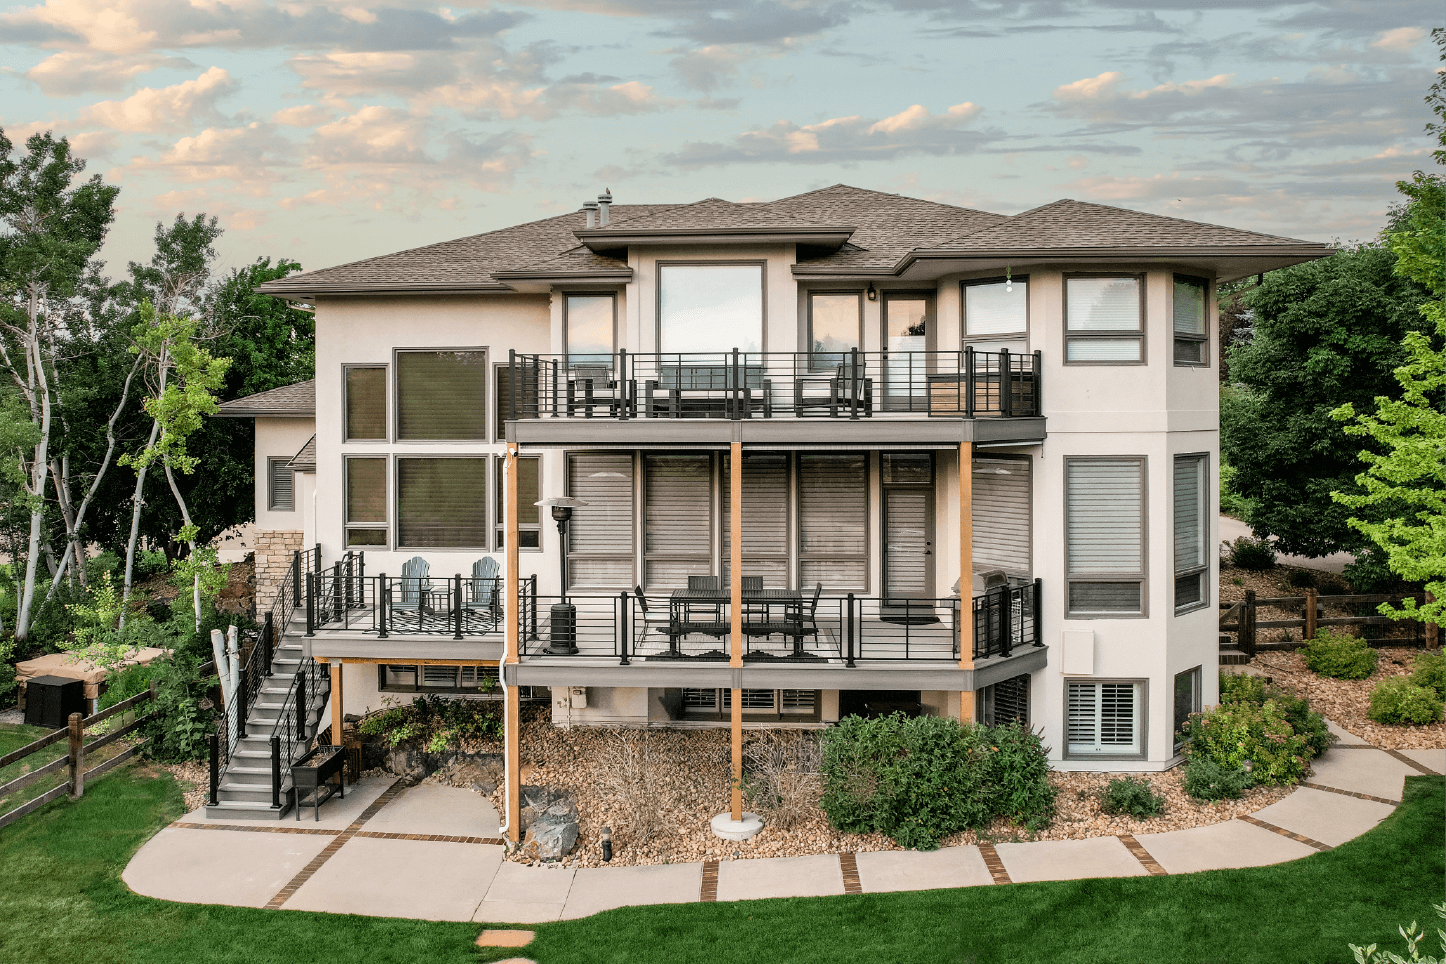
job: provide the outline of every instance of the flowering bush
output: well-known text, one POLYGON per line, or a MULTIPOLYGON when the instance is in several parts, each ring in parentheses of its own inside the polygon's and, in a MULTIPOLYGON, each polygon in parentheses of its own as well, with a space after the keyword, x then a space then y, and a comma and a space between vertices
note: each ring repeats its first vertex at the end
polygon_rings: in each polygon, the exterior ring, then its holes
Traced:
POLYGON ((1184 752, 1189 757, 1206 756, 1228 771, 1248 768, 1255 784, 1282 785, 1297 782, 1304 774, 1309 761, 1317 753, 1309 734, 1298 733, 1288 720, 1285 710, 1274 700, 1268 699, 1261 703, 1242 702, 1222 705, 1200 714, 1192 714, 1182 728, 1185 744, 1184 752))

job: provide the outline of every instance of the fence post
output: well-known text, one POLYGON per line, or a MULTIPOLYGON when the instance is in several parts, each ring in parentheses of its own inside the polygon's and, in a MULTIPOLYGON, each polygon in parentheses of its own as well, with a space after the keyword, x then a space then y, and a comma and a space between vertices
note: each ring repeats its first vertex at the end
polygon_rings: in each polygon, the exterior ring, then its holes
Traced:
POLYGON ((69 799, 76 800, 83 796, 84 785, 84 754, 82 718, 81 713, 72 713, 68 718, 68 762, 70 785, 69 799))
POLYGON ((1256 613, 1256 594, 1254 590, 1246 590, 1244 605, 1242 610, 1239 634, 1241 646, 1249 657, 1253 657, 1256 652, 1256 631, 1255 627, 1256 613))
POLYGON ((462 576, 458 573, 454 574, 453 589, 454 608, 453 612, 454 624, 454 639, 459 640, 463 638, 463 619, 462 576))
POLYGON ((846 603, 847 607, 845 632, 846 640, 846 667, 855 668, 855 641, 854 636, 855 628, 854 621, 855 597, 853 593, 848 593, 846 603))
POLYGON ((1313 588, 1306 588, 1305 593, 1305 615, 1304 640, 1308 641, 1314 638, 1316 633, 1318 613, 1317 606, 1317 590, 1313 588))
POLYGON ((219 782, 219 732, 214 729, 208 737, 209 777, 209 786, 208 805, 217 806, 219 802, 218 798, 219 782))
POLYGON ((280 736, 271 736, 270 741, 271 771, 272 809, 280 810, 281 782, 280 736))
POLYGON ((315 625, 315 575, 309 571, 306 575, 306 630, 305 635, 310 638, 315 635, 314 629, 315 625))

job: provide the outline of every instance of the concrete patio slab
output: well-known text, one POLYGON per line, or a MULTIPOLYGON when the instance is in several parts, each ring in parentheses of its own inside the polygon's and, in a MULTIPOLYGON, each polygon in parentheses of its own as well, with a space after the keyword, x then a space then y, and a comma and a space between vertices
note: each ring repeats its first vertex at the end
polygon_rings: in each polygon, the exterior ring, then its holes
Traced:
POLYGON ((1399 751, 1404 755, 1438 774, 1446 774, 1446 749, 1435 748, 1433 749, 1410 749, 1399 751))
POLYGON ((231 815, 207 818, 204 807, 192 812, 181 818, 184 823, 254 825, 261 827, 280 822, 285 824, 327 829, 343 830, 351 823, 395 781, 395 777, 365 778, 345 788, 345 798, 334 796, 320 807, 319 820, 314 820, 311 807, 305 807, 299 822, 294 811, 289 813, 280 821, 240 819, 231 815))
POLYGON ((478 906, 472 921, 482 923, 535 924, 552 922, 560 919, 564 907, 563 903, 533 903, 502 900, 485 900, 478 906))
POLYGON ((1152 834, 1136 834, 1135 838, 1168 873, 1174 874, 1269 865, 1312 855, 1318 851, 1302 843, 1239 820, 1230 820, 1216 825, 1152 834))
POLYGON ((986 885, 992 884, 992 877, 977 846, 957 846, 929 852, 902 851, 861 852, 855 855, 862 888, 865 893, 921 890, 986 885))
POLYGON ((995 848, 1013 882, 1065 880, 1106 877, 1144 876, 1149 873, 1115 836, 1081 840, 1049 841, 997 844, 995 848))
POLYGON ((485 893, 486 899, 529 903, 564 904, 567 900, 576 873, 575 869, 552 866, 531 867, 511 862, 502 862, 485 893))
POLYGON ((1308 778, 1310 782, 1394 800, 1401 799, 1404 777, 1421 774, 1417 771, 1380 750, 1356 749, 1328 750, 1312 763, 1313 774, 1308 778))
POLYGON ((439 842, 352 838, 284 904, 284 909, 317 911, 436 920, 470 921, 502 859, 503 848, 499 846, 439 842))
POLYGON ((406 833, 498 838, 500 821, 495 809, 484 795, 465 789, 424 783, 405 790, 368 821, 363 829, 368 832, 406 833))
POLYGON ((164 900, 262 907, 335 838, 331 835, 292 834, 164 828, 141 847, 122 873, 122 880, 136 893, 164 900))
POLYGON ((1328 730, 1338 738, 1338 745, 1342 745, 1359 746, 1368 745, 1365 740, 1354 734, 1342 728, 1330 720, 1326 720, 1328 730))
POLYGON ((1373 828, 1394 810, 1394 806, 1335 793, 1301 787, 1284 799, 1253 814, 1256 818, 1331 846, 1337 846, 1373 828))
POLYGON ((696 902, 701 892, 703 863, 696 863, 608 868, 584 868, 577 871, 562 914, 562 919, 573 919, 624 906, 696 902))
POLYGON ((722 861, 719 865, 717 900, 722 901, 784 897, 840 895, 844 893, 842 870, 836 854, 795 857, 722 861))

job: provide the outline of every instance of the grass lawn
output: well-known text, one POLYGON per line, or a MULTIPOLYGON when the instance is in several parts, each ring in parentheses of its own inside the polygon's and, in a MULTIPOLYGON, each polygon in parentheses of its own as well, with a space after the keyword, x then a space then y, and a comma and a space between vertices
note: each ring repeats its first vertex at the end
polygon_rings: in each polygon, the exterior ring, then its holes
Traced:
MULTIPOLYGON (((1376 830, 1329 853, 1274 867, 1170 877, 1047 883, 928 892, 622 909, 582 920, 538 926, 536 942, 522 953, 544 964, 572 962, 696 962, 931 962, 962 964, 993 962, 1342 962, 1350 962, 1349 941, 1401 950, 1395 927, 1416 918, 1433 935, 1438 922, 1431 908, 1446 886, 1446 778, 1414 777, 1407 781, 1404 805, 1376 830)), ((0 959, 33 962, 285 962, 298 961, 439 962, 480 960, 471 943, 480 926, 167 903, 131 894, 118 879, 123 866, 142 841, 181 812, 180 794, 170 778, 127 765, 93 785, 78 804, 59 801, 0 833, 0 959)), ((485 951, 484 961, 514 956, 517 951, 485 951)))
MULTIPOLYGON (((63 739, 18 761, 0 769, 0 785, 68 754, 68 742, 63 739)), ((0 796, 0 814, 4 814, 32 799, 41 795, 65 780, 68 776, 64 770, 46 776, 6 796, 0 796)), ((0 756, 22 747, 50 733, 50 729, 22 724, 0 724, 0 756)), ((86 756, 86 769, 92 768, 125 749, 123 740, 104 747, 86 756)), ((86 733, 86 742, 94 740, 99 733, 93 730, 86 733)))

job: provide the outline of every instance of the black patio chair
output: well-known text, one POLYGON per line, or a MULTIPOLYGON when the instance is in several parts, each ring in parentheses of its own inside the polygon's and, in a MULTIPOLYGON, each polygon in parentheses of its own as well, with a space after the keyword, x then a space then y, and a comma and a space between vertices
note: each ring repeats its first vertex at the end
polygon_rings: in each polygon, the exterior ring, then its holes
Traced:
POLYGON ((634 591, 638 606, 643 616, 641 621, 642 631, 639 635, 638 644, 644 643, 647 633, 655 631, 667 636, 671 621, 670 615, 665 611, 650 609, 648 601, 641 586, 637 584, 634 591))
POLYGON ((816 620, 818 603, 821 595, 822 583, 816 583, 814 593, 810 602, 802 607, 798 612, 785 614, 784 621, 786 625, 785 634, 793 638, 796 653, 801 651, 804 637, 811 636, 818 637, 819 630, 816 620))

